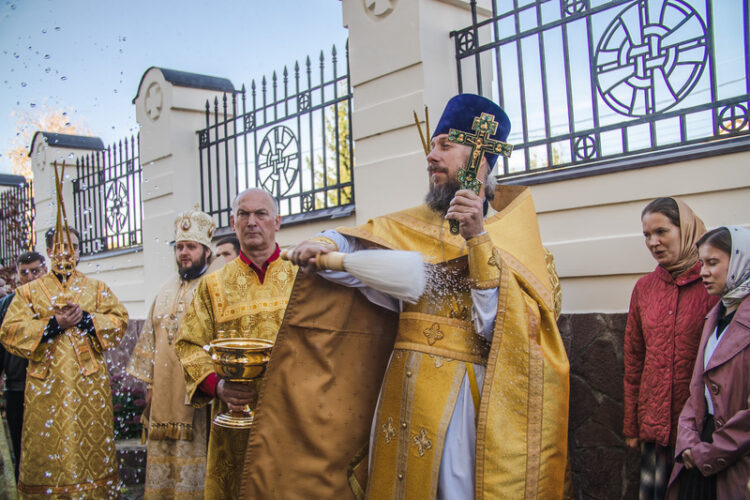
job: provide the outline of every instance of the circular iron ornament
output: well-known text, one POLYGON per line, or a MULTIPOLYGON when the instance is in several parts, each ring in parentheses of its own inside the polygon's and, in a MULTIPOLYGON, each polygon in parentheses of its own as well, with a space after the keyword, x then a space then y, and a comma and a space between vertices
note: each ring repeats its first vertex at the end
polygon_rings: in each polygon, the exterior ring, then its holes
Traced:
POLYGON ((127 215, 128 195, 126 187, 123 182, 118 180, 109 184, 106 189, 105 195, 107 228, 118 233, 123 229, 127 220, 127 215))
POLYGON ((473 31, 468 30, 458 33, 458 48, 459 56, 463 55, 475 49, 476 45, 473 31))
POLYGON ((602 98, 614 111, 625 116, 642 117, 665 111, 678 104, 693 90, 706 66, 708 54, 706 24, 699 14, 683 0, 640 0, 628 6, 610 23, 599 42, 595 55, 595 72, 596 84, 602 98))
POLYGON ((576 137, 574 144, 574 149, 577 160, 589 160, 595 158, 597 154, 597 147, 595 138, 590 135, 576 137))
POLYGON ((584 12, 589 8, 587 0, 565 0, 565 10, 566 14, 570 16, 584 12))
POLYGON ((302 211, 305 212, 309 212, 313 210, 314 208, 314 197, 312 193, 309 193, 302 196, 302 211))
POLYGON ((253 129, 255 126, 255 122, 254 115, 252 112, 247 114, 244 117, 244 130, 247 131, 253 129))
POLYGON ((298 107, 300 111, 306 110, 310 108, 311 104, 311 96, 309 92, 303 92, 298 97, 298 107))
POLYGON ((747 108, 741 104, 734 104, 723 108, 719 114, 719 127, 724 131, 728 133, 733 133, 739 131, 748 126, 749 118, 747 108))
POLYGON ((289 192, 293 185, 299 171, 299 143, 293 131, 286 126, 280 125, 270 129, 261 142, 256 161, 256 174, 260 186, 277 196, 284 196, 289 192))

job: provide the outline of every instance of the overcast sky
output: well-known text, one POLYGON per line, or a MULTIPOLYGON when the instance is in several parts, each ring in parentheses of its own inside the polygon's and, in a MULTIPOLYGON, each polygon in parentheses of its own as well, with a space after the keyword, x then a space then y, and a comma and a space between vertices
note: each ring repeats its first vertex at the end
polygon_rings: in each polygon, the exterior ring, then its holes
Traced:
POLYGON ((342 56, 348 32, 342 26, 341 3, 337 0, 219 0, 212 2, 193 0, 130 0, 124 3, 105 0, 2 0, 0 7, 0 152, 0 173, 10 173, 11 166, 4 153, 12 147, 17 122, 11 115, 14 110, 35 110, 46 104, 49 108, 67 110, 72 122, 82 124, 108 144, 137 132, 134 107, 131 103, 142 75, 149 67, 154 66, 229 78, 237 88, 304 59, 308 55, 317 58, 322 49, 328 55, 334 43, 342 56))

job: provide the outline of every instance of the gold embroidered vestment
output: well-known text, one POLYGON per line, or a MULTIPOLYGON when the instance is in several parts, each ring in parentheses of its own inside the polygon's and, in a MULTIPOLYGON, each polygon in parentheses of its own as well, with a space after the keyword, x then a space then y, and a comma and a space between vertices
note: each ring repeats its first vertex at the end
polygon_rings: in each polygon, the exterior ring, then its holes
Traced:
POLYGON ((69 328, 49 342, 40 343, 53 311, 53 301, 63 291, 60 283, 51 273, 18 288, 0 330, 0 339, 10 352, 29 359, 25 393, 25 407, 22 438, 22 455, 18 487, 20 498, 66 498, 84 496, 88 498, 112 498, 116 496, 118 480, 113 429, 113 411, 109 377, 101 351, 118 346, 127 326, 128 318, 126 310, 105 284, 75 271, 70 278, 68 289, 73 296, 72 301, 91 314, 96 335, 83 334, 76 325, 69 328))
MULTIPOLYGON (((179 337, 176 343, 176 351, 184 369, 189 401, 197 408, 211 402, 211 398, 199 389, 199 385, 215 370, 210 355, 205 348, 213 339, 224 338, 251 337, 274 340, 282 321, 296 273, 296 267, 289 262, 278 259, 269 264, 262 285, 255 273, 240 259, 235 259, 227 264, 220 270, 205 277, 198 286, 181 327, 179 337)), ((227 429, 211 425, 205 488, 205 498, 238 498, 240 479, 249 432, 245 430, 227 429)), ((217 399, 213 399, 212 417, 227 410, 226 404, 217 399)))
POLYGON ((562 497, 567 455, 568 392, 568 361, 556 324, 556 278, 541 242, 533 203, 528 188, 499 186, 491 206, 498 212, 484 219, 487 234, 468 241, 450 233, 447 221, 424 205, 377 218, 355 228, 337 228, 340 233, 360 239, 366 246, 417 251, 442 274, 443 288, 432 285, 416 305, 406 305, 399 315, 368 302, 358 290, 337 285, 319 276, 298 278, 263 384, 244 471, 243 493, 245 498, 360 498, 434 498, 445 434, 463 376, 475 366, 485 366, 483 385, 471 387, 476 407, 475 498, 558 498, 562 497), (477 337, 471 318, 471 289, 498 289, 497 313, 491 344, 477 337), (372 429, 373 450, 366 449, 372 429))
POLYGON ((382 247, 418 251, 432 264, 438 264, 444 277, 414 305, 406 305, 400 316, 393 356, 384 377, 374 423, 373 447, 367 489, 369 499, 389 498, 435 499, 444 438, 464 375, 475 364, 487 366, 481 391, 472 383, 477 412, 476 433, 475 498, 556 498, 562 496, 567 456, 568 380, 568 360, 556 325, 554 277, 550 275, 530 193, 527 188, 499 186, 492 204, 497 213, 484 220, 487 234, 465 242, 460 236, 449 234, 447 221, 425 205, 372 220, 363 226, 338 231, 382 247), (491 345, 485 345, 473 331, 470 319, 471 302, 468 287, 480 289, 498 288, 497 316, 491 345))
POLYGON ((187 281, 175 276, 164 285, 155 298, 130 360, 127 372, 131 375, 147 383, 152 390, 152 398, 143 419, 147 448, 146 479, 144 494, 145 499, 180 498, 203 499, 206 464, 207 442, 207 408, 194 409, 188 402, 183 370, 175 352, 174 345, 187 308, 191 303, 200 278, 187 281))

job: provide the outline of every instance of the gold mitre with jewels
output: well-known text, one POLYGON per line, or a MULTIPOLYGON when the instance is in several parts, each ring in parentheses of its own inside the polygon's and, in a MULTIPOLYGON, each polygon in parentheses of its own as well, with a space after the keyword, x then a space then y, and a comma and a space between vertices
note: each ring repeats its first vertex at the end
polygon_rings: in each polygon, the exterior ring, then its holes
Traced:
POLYGON ((180 213, 175 220, 175 242, 184 241, 194 241, 202 244, 210 248, 212 237, 216 228, 216 224, 211 216, 199 210, 197 204, 195 208, 196 209, 180 213))

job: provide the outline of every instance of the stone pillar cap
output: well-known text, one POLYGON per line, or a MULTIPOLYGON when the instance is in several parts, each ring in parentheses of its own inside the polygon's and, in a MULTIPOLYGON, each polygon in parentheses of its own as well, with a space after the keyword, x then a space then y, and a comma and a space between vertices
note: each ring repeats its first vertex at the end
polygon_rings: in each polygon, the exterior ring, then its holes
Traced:
POLYGON ((98 137, 73 135, 40 131, 36 131, 30 144, 28 156, 31 157, 35 145, 38 139, 44 140, 50 146, 62 148, 89 150, 105 150, 102 140, 98 137))
POLYGON ((147 74, 153 69, 159 70, 166 81, 176 86, 183 87, 226 92, 234 92, 234 87, 230 79, 199 74, 152 66, 144 72, 138 86, 138 92, 131 102, 134 104, 139 96, 143 82, 147 74))

